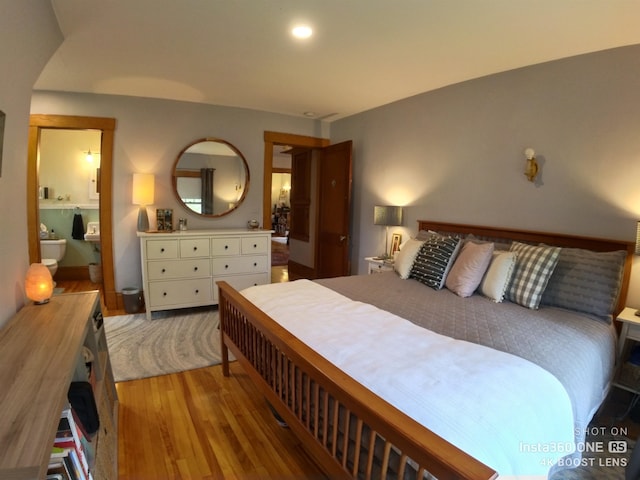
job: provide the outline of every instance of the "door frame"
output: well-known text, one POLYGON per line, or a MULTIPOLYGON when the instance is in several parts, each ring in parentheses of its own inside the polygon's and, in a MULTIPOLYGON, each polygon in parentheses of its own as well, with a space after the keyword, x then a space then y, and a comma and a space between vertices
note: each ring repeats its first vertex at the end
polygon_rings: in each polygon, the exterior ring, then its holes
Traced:
POLYGON ((29 263, 37 263, 41 261, 39 229, 40 224, 38 202, 38 165, 40 134, 42 129, 93 130, 98 130, 102 131, 101 146, 101 162, 99 184, 100 191, 99 208, 99 214, 101 233, 101 244, 102 282, 105 306, 109 309, 117 309, 117 294, 115 289, 112 234, 112 187, 114 132, 116 122, 114 118, 71 116, 43 114, 31 114, 30 119, 28 141, 27 181, 27 211, 29 254, 29 263))

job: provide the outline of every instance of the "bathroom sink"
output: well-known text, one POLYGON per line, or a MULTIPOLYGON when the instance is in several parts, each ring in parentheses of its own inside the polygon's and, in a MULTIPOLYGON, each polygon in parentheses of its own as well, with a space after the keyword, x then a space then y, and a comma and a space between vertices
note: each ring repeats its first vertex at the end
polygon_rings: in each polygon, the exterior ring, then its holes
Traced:
POLYGON ((95 242, 100 242, 100 227, 99 222, 88 222, 87 226, 87 230, 84 236, 84 241, 95 242))

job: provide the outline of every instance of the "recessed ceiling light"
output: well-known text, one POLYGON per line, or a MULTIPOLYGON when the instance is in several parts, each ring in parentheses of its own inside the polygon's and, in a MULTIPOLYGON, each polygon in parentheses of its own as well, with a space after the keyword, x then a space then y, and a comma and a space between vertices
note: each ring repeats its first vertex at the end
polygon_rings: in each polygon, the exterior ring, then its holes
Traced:
POLYGON ((316 115, 316 113, 315 112, 307 111, 305 113, 304 111, 304 116, 309 117, 315 117, 316 115))
POLYGON ((292 29, 292 33, 294 37, 303 39, 308 38, 312 35, 313 31, 312 31, 311 27, 310 27, 306 25, 300 25, 298 26, 297 26, 292 29))

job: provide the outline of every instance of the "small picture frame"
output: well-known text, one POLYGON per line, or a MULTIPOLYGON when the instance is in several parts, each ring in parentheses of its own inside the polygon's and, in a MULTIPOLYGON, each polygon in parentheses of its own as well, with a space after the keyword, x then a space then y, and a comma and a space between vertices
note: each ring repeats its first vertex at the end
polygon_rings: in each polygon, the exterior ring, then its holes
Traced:
POLYGON ((391 257, 393 257, 395 253, 399 250, 401 242, 402 235, 399 233, 393 233, 392 236, 390 251, 389 253, 391 257))
POLYGON ((173 210, 171 209, 156 209, 156 213, 157 229, 159 231, 166 231, 170 232, 173 231, 173 224, 172 220, 173 210))

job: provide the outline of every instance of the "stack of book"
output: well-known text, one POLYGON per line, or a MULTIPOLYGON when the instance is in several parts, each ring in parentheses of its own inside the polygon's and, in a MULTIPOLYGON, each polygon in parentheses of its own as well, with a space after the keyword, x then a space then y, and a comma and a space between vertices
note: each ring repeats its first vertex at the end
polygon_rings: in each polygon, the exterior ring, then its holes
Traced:
POLYGON ((56 436, 52 450, 48 471, 48 477, 65 480, 94 480, 91 473, 95 460, 95 447, 71 406, 67 405, 62 412, 56 436))

